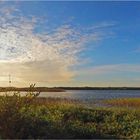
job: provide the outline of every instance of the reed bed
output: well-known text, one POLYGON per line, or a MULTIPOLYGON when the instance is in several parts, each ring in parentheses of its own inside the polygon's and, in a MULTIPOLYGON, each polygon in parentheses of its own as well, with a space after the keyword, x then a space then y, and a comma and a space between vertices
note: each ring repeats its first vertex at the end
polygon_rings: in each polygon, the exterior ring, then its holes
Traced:
POLYGON ((140 109, 140 98, 121 98, 117 99, 112 99, 103 101, 104 104, 105 102, 105 105, 113 106, 120 107, 124 107, 133 108, 140 109))

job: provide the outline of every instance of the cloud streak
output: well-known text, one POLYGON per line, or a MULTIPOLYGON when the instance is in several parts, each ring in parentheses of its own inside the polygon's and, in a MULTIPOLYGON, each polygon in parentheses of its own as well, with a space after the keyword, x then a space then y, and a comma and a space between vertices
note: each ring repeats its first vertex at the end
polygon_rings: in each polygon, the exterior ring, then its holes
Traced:
POLYGON ((140 64, 112 64, 108 65, 92 66, 91 67, 83 68, 83 69, 79 71, 77 69, 77 79, 74 81, 79 81, 79 84, 80 82, 82 86, 85 86, 85 83, 89 83, 86 85, 91 86, 120 86, 118 87, 125 86, 139 86, 140 76, 140 64))
POLYGON ((83 72, 82 70, 80 74, 83 75, 88 75, 92 74, 93 76, 95 75, 99 75, 111 73, 122 72, 129 72, 140 73, 140 65, 138 64, 113 64, 111 65, 104 65, 92 67, 83 70, 83 72))

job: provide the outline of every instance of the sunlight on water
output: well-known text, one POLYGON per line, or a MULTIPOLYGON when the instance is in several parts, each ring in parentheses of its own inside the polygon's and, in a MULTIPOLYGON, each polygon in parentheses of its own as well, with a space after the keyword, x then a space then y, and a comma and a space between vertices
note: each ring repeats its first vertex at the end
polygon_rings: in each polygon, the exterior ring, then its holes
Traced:
MULTIPOLYGON (((40 97, 46 97, 63 98, 68 98, 82 100, 101 100, 106 99, 119 98, 136 97, 140 97, 140 90, 68 90, 65 92, 41 92, 39 96, 40 97)), ((8 95, 12 95, 14 93, 12 92, 7 92, 8 95)), ((21 92, 21 95, 23 96, 27 93, 25 92, 21 92)), ((0 95, 4 95, 6 93, 1 92, 0 95)))

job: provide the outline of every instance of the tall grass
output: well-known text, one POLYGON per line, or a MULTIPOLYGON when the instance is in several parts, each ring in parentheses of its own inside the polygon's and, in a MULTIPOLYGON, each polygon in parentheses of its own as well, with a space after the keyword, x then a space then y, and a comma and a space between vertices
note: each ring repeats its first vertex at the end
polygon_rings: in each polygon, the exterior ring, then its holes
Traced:
POLYGON ((140 98, 118 98, 120 99, 115 99, 105 100, 104 103, 111 106, 123 107, 134 108, 140 109, 140 98))

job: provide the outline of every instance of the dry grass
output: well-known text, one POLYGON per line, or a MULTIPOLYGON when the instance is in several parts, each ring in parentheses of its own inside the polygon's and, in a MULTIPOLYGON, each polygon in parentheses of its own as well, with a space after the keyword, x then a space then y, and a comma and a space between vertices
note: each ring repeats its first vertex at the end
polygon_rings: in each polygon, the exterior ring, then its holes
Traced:
POLYGON ((60 98, 55 98, 49 97, 47 98, 41 97, 37 98, 36 98, 35 102, 39 105, 43 105, 47 106, 54 105, 52 106, 57 105, 75 105, 73 106, 78 105, 83 105, 83 103, 81 101, 72 99, 60 98))
POLYGON ((140 98, 122 98, 120 99, 115 99, 105 100, 104 103, 108 105, 120 107, 127 107, 140 108, 140 98))

